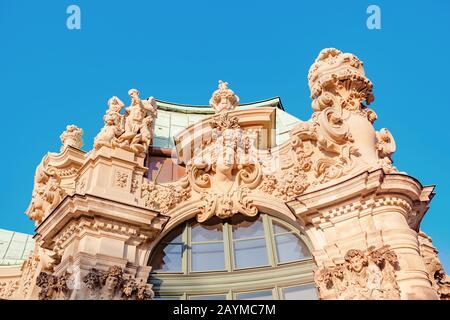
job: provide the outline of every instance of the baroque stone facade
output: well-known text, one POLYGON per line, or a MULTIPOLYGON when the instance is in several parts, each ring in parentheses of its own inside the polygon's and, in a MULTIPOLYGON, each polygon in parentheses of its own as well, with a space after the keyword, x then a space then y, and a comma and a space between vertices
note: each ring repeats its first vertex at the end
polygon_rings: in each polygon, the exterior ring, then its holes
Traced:
POLYGON ((356 249, 352 249, 347 252, 344 257, 344 262, 331 267, 323 267, 315 271, 315 281, 322 299, 362 300, 385 299, 400 299, 400 292, 395 273, 399 268, 398 259, 394 251, 390 250, 388 245, 377 249, 371 247, 365 252, 356 249))
POLYGON ((102 126, 94 141, 94 148, 88 152, 83 151, 82 130, 71 124, 61 136, 62 146, 59 153, 48 153, 37 167, 31 201, 26 213, 36 224, 36 249, 20 270, 12 268, 9 275, 0 275, 0 297, 7 299, 152 299, 154 294, 148 281, 151 270, 147 261, 160 238, 182 222, 192 218, 203 224, 210 219, 228 219, 239 213, 252 218, 262 212, 295 223, 312 244, 315 264, 314 279, 320 299, 449 299, 450 284, 429 237, 420 231, 420 223, 434 194, 434 186, 426 186, 394 167, 392 156, 396 149, 395 139, 386 127, 376 131, 373 126, 378 116, 369 106, 374 100, 373 85, 365 75, 363 63, 354 55, 330 48, 321 51, 308 73, 313 112, 310 120, 297 122, 279 143, 277 116, 284 112, 280 103, 269 100, 241 106, 239 98, 222 80, 210 100, 210 108, 174 107, 151 97, 142 101, 138 90, 129 89, 130 105, 122 111, 125 105, 116 95, 109 99, 102 126), (157 139, 164 139, 164 128, 156 124, 160 113, 172 108, 188 114, 189 108, 204 115, 173 135, 173 148, 157 148, 157 139))

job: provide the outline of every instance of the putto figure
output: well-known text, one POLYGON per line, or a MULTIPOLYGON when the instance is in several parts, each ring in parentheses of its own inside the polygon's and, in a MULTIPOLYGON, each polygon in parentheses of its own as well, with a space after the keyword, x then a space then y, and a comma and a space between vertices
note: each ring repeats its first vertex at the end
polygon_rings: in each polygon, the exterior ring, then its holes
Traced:
POLYGON ((395 273, 399 270, 398 258, 395 252, 387 245, 377 248, 371 246, 365 251, 354 249, 348 250, 344 258, 345 262, 334 266, 318 268, 315 272, 315 280, 317 285, 320 298, 325 299, 358 300, 371 300, 400 299, 400 292, 395 273))
POLYGON ((113 141, 122 134, 123 130, 123 117, 120 113, 124 105, 122 101, 118 97, 114 96, 108 100, 108 104, 109 108, 106 112, 103 118, 104 122, 104 126, 94 139, 94 148, 98 149, 102 146, 106 146, 111 147, 113 141))

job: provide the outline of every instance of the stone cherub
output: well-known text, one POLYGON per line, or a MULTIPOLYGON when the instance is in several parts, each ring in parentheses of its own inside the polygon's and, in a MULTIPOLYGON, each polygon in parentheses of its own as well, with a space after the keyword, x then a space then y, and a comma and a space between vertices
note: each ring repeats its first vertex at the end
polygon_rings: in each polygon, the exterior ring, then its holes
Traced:
POLYGON ((114 96, 108 100, 108 104, 109 108, 106 112, 103 118, 104 122, 104 126, 94 139, 94 148, 98 149, 102 146, 106 146, 111 147, 113 142, 122 134, 123 130, 123 115, 120 114, 121 109, 123 108, 124 104, 118 97, 114 96))
POLYGON ((347 300, 400 299, 400 290, 396 278, 395 271, 399 269, 397 254, 386 245, 376 249, 373 246, 368 248, 366 252, 355 249, 348 250, 344 257, 345 261, 334 266, 330 267, 323 267, 315 271, 315 278, 321 298, 333 298, 347 300))

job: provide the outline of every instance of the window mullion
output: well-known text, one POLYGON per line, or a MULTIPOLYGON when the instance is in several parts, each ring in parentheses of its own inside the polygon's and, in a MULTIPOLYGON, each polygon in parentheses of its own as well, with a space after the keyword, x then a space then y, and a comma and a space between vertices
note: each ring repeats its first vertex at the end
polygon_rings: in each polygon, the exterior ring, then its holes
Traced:
POLYGON ((264 235, 265 235, 266 244, 268 253, 269 263, 270 265, 275 267, 277 264, 276 256, 275 254, 274 237, 271 226, 272 223, 267 215, 263 214, 265 215, 262 215, 263 225, 265 229, 264 235))
POLYGON ((183 247, 182 262, 182 268, 183 274, 188 274, 190 269, 189 267, 190 255, 191 250, 190 249, 190 223, 186 223, 186 225, 183 231, 182 238, 184 249, 183 247))
POLYGON ((233 265, 232 261, 233 257, 233 250, 232 243, 231 226, 228 222, 224 222, 223 227, 223 239, 224 243, 225 263, 225 267, 228 272, 232 271, 232 267, 233 265))

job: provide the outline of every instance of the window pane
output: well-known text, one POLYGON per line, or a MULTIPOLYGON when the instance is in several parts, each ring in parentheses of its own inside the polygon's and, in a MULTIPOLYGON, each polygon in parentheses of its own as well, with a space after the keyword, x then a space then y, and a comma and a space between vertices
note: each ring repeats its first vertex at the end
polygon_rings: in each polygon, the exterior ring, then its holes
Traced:
POLYGON ((226 300, 226 295, 199 295, 197 296, 189 296, 189 300, 226 300))
POLYGON ((236 295, 236 299, 239 300, 272 300, 273 298, 271 289, 266 291, 263 291, 247 293, 240 293, 236 295))
POLYGON ((264 238, 260 239, 246 240, 234 241, 234 252, 235 268, 245 268, 263 266, 268 265, 268 259, 267 254, 266 243, 264 238))
POLYGON ((273 230, 274 234, 277 234, 284 233, 292 231, 290 230, 281 224, 275 221, 273 221, 273 230))
POLYGON ((214 241, 221 240, 223 239, 222 224, 216 224, 211 226, 209 225, 202 225, 198 224, 192 227, 192 229, 191 238, 192 236, 192 242, 201 242, 214 241))
POLYGON ((291 233, 287 234, 275 236, 276 248, 278 258, 278 262, 282 263, 287 262, 300 260, 310 256, 309 252, 307 248, 303 242, 297 235, 291 233))
POLYGON ((221 270, 225 270, 224 246, 222 241, 221 243, 194 244, 192 246, 192 271, 200 271, 221 270))
POLYGON ((283 295, 283 299, 288 300, 317 300, 317 294, 316 289, 314 285, 310 284, 311 285, 305 285, 287 288, 282 289, 283 295))
POLYGON ((239 239, 256 237, 260 237, 264 236, 264 228, 261 219, 250 221, 244 220, 241 218, 236 218, 234 222, 232 219, 233 227, 232 226, 233 234, 233 239, 239 239))
POLYGON ((182 257, 183 245, 181 244, 168 244, 162 245, 164 249, 158 249, 158 253, 154 257, 152 263, 153 268, 153 272, 159 271, 162 272, 181 272, 182 261, 182 257))

